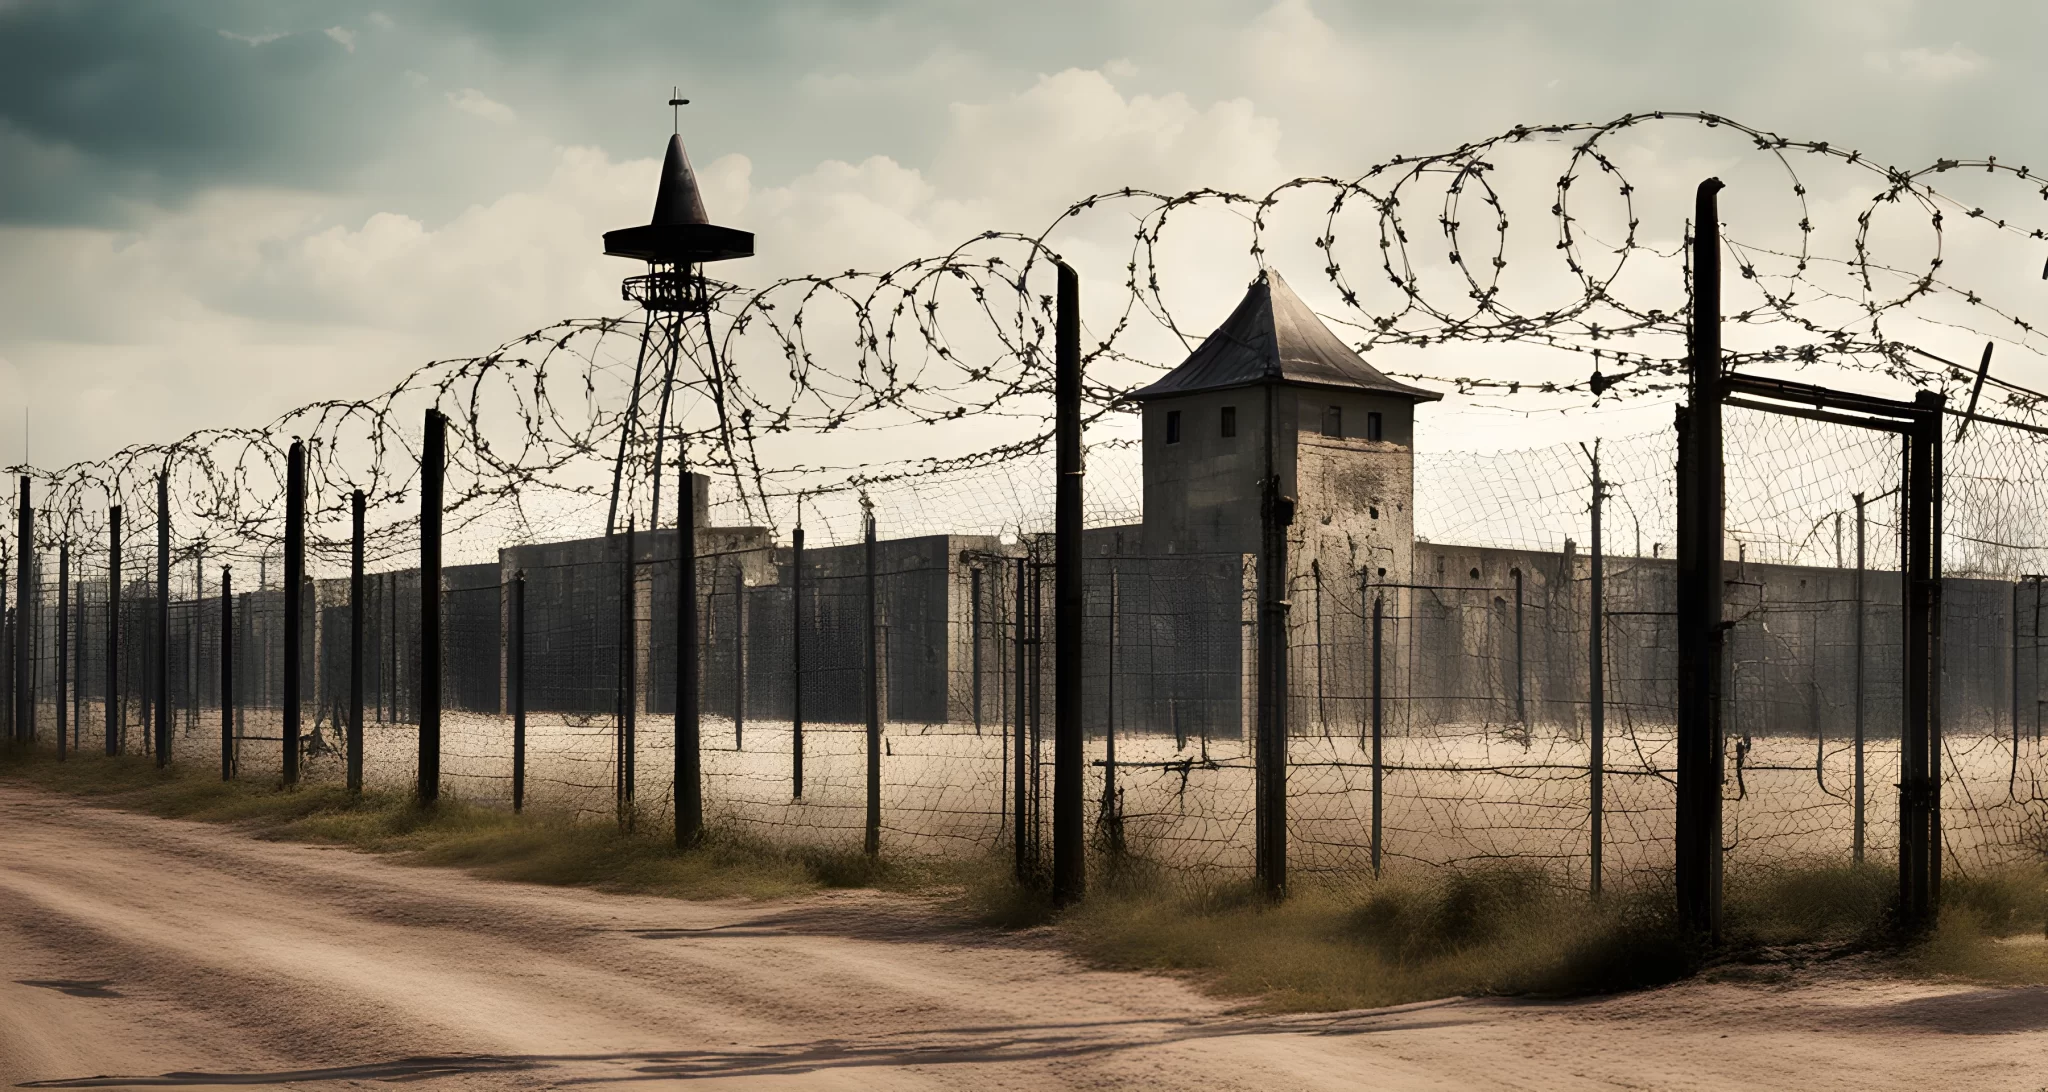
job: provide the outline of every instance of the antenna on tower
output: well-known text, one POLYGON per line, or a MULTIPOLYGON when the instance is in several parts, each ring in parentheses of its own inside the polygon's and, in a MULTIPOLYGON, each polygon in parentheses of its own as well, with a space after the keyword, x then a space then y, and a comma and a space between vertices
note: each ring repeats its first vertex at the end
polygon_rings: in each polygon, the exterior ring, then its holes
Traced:
POLYGON ((689 99, 680 97, 680 89, 678 85, 672 89, 672 96, 667 102, 672 108, 672 118, 675 134, 679 135, 680 130, 679 119, 679 106, 689 104, 689 99))

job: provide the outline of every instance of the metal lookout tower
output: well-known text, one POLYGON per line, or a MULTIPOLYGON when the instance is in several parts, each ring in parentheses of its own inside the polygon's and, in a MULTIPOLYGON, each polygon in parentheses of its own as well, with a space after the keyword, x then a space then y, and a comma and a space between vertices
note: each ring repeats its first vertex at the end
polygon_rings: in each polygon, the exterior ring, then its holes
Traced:
MULTIPOLYGON (((616 532, 627 455, 635 435, 644 435, 641 413, 645 379, 651 373, 661 376, 654 416, 653 491, 648 527, 658 526, 663 453, 683 340, 691 315, 700 316, 708 366, 702 378, 712 399, 722 408, 724 385, 710 319, 711 298, 703 267, 709 263, 754 255, 753 233, 710 223, 696 178, 678 130, 668 143, 651 222, 608 232, 603 236, 605 254, 644 261, 648 272, 622 281, 622 297, 643 307, 644 323, 630 400, 621 427, 606 528, 608 536, 616 532)), ((672 108, 687 104, 686 98, 670 98, 672 108)), ((691 499, 683 496, 677 503, 687 505, 691 499)))

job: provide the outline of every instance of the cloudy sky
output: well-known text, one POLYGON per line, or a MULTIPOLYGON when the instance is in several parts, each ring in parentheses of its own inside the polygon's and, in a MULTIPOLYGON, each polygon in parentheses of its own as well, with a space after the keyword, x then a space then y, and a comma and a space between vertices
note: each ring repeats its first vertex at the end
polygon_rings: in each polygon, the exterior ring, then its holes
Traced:
MULTIPOLYGON (((0 451, 50 465, 211 425, 251 424, 311 397, 368 394, 429 357, 473 354, 558 318, 616 313, 621 263, 600 256, 600 232, 646 219, 672 84, 693 100, 682 121, 715 220, 757 231, 762 256, 737 278, 884 264, 937 250, 984 227, 1036 231, 1073 197, 1113 186, 1264 188, 1296 174, 1349 174, 1397 153, 1449 148, 1517 123, 1604 119, 1630 110, 1705 109, 1911 165, 1949 154, 2048 163, 2038 89, 2048 18, 2039 4, 1870 0, 1737 0, 1716 4, 1586 0, 1447 0, 1429 4, 1323 0, 1047 0, 1029 5, 925 2, 569 4, 496 0, 426 4, 204 0, 176 3, 0 0, 0 451)), ((1441 414, 1492 422, 1500 409, 1451 405, 1441 414)), ((1242 251, 1220 263, 1230 286, 1244 283, 1242 251)))

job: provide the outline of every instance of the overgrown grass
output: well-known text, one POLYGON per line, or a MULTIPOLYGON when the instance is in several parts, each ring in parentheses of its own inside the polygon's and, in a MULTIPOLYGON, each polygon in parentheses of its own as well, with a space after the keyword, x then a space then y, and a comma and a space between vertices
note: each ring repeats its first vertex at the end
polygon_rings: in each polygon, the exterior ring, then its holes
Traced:
POLYGON ((1794 868, 1729 877, 1723 949, 1709 960, 1674 928, 1668 891, 1621 892, 1593 902, 1536 869, 1499 866, 1431 877, 1317 881, 1276 904, 1249 883, 1201 882, 1129 862, 1097 869, 1088 900, 1060 912, 1038 888, 1013 883, 1008 861, 995 857, 943 867, 872 861, 856 851, 781 848, 715 835, 701 848, 681 852, 659 835, 445 801, 430 810, 388 793, 352 797, 331 783, 289 790, 245 782, 224 783, 199 771, 157 771, 146 759, 87 756, 61 764, 45 753, 0 753, 0 777, 151 814, 235 824, 261 837, 348 845, 416 864, 458 867, 498 879, 696 898, 784 896, 830 887, 876 886, 925 892, 953 891, 964 916, 1004 929, 1038 928, 1098 967, 1176 972, 1211 992, 1276 1012, 1371 1007, 1460 995, 1574 995, 1632 989, 1673 981, 1704 967, 1734 977, 1789 977, 1798 968, 1841 958, 1869 959, 1884 971, 2002 984, 2048 983, 2048 866, 1947 878, 1941 924, 1931 936, 1901 944, 1891 917, 1896 873, 1876 865, 1794 868))
POLYGON ((2048 920, 2048 868, 2023 868, 1948 880, 1941 926, 1929 937, 1902 943, 1891 914, 1896 874, 1876 866, 1791 869, 1734 878, 1727 889, 1723 949, 1711 954, 1694 946, 1675 928, 1668 891, 1622 892, 1594 902, 1535 869, 1496 866, 1423 878, 1322 882, 1298 888, 1279 904, 1248 883, 1201 883, 1133 867, 1098 877, 1088 900, 1063 913, 993 868, 969 889, 969 908, 984 922, 1008 927, 1043 925, 1098 967, 1179 972, 1207 990, 1271 1010, 1325 1010, 1395 1004, 1458 995, 1566 996, 1627 990, 1674 981, 1702 969, 1731 978, 1778 980, 1839 959, 1859 959, 1881 971, 2011 984, 2048 982, 2048 945, 2039 939, 2048 920))
POLYGON ((223 782, 198 770, 157 770, 147 758, 82 756, 61 763, 46 753, 14 751, 0 755, 0 777, 148 814, 234 824, 260 837, 343 845, 390 855, 405 863, 459 867, 496 879, 694 898, 767 898, 804 893, 824 887, 915 886, 925 878, 917 870, 833 848, 778 848, 716 833, 692 851, 677 850, 664 827, 657 833, 628 831, 613 823, 581 823, 537 812, 520 815, 445 798, 432 808, 420 808, 410 797, 385 793, 348 794, 342 786, 322 782, 289 789, 246 781, 223 782))

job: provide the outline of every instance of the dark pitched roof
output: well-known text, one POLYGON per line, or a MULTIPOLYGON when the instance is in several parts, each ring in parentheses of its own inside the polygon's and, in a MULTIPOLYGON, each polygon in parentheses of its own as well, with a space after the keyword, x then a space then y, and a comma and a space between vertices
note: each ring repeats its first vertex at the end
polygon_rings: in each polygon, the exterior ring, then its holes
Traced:
POLYGON ((604 238, 606 254, 663 263, 706 262, 753 256, 753 234, 711 224, 702 200, 700 188, 679 135, 673 135, 666 151, 653 214, 648 224, 606 232, 604 238))
POLYGON ((681 224, 710 224, 699 186, 679 133, 673 135, 666 149, 654 211, 649 223, 658 225, 681 224))
POLYGON ((1272 382, 1322 387, 1356 389, 1406 398, 1418 402, 1439 400, 1442 394, 1398 382, 1375 369, 1335 335, 1274 271, 1264 269, 1235 310, 1179 367, 1130 396, 1138 400, 1272 382))

